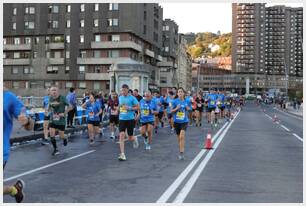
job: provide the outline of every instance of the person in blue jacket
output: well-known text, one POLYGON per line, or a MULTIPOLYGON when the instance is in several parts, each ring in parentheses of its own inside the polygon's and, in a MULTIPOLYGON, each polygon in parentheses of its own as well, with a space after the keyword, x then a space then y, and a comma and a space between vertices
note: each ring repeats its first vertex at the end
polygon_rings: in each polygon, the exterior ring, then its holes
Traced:
POLYGON ((140 122, 141 126, 140 131, 141 134, 144 138, 145 147, 146 151, 151 149, 152 139, 152 134, 155 117, 156 116, 154 115, 159 113, 157 106, 155 102, 152 98, 152 95, 150 91, 146 91, 144 95, 144 98, 140 100, 139 105, 139 109, 137 117, 138 120, 140 117, 140 122))
POLYGON ((185 134, 188 124, 189 121, 188 116, 188 112, 190 109, 188 105, 188 103, 185 98, 185 93, 182 87, 177 90, 178 98, 174 99, 172 102, 172 107, 171 111, 173 114, 174 122, 174 126, 177 136, 178 143, 179 147, 179 159, 182 160, 184 159, 185 139, 185 134))
MULTIPOLYGON (((34 121, 30 118, 26 116, 25 111, 26 109, 23 104, 16 96, 16 95, 9 91, 5 88, 3 88, 3 170, 8 161, 10 153, 10 137, 13 127, 13 122, 14 118, 17 119, 20 124, 27 130, 33 130, 34 126, 34 121)), ((23 189, 25 185, 24 180, 18 179, 14 185, 6 186, 5 184, 3 187, 3 195, 10 195, 15 198, 15 202, 19 203, 23 201, 24 197, 23 189)))

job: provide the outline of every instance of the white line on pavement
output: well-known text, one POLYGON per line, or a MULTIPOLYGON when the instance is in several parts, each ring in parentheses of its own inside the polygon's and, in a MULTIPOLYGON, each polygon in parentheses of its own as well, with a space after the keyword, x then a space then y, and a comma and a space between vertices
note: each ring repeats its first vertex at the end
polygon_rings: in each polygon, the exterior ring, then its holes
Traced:
POLYGON ((90 151, 83 153, 80 154, 69 158, 64 159, 60 161, 49 164, 32 170, 22 173, 18 175, 13 176, 9 178, 3 180, 5 181, 2 182, 6 182, 20 177, 23 176, 36 172, 40 170, 46 169, 46 168, 54 166, 70 160, 86 155, 96 151, 97 150, 90 150, 90 151))
POLYGON ((290 130, 286 127, 283 125, 280 126, 285 129, 285 130, 289 132, 290 130))
POLYGON ((265 114, 268 118, 272 119, 272 117, 268 116, 270 115, 265 114))
MULTIPOLYGON (((198 154, 193 160, 186 168, 177 178, 167 189, 156 202, 157 203, 166 203, 167 201, 179 186, 191 171, 193 168, 204 154, 207 150, 203 149, 205 150, 201 150, 198 154)), ((212 142, 214 141, 217 136, 218 138, 219 133, 227 126, 228 122, 226 122, 223 126, 213 137, 212 142)))
POLYGON ((274 109, 281 112, 286 115, 292 117, 297 118, 295 119, 303 120, 303 118, 295 116, 283 111, 276 108, 272 108, 274 109))
POLYGON ((173 202, 174 203, 183 203, 183 202, 191 190, 196 181, 199 177, 202 172, 210 159, 218 147, 218 146, 226 134, 231 125, 234 121, 239 113, 239 111, 236 116, 230 123, 222 133, 220 137, 217 140, 214 146, 214 150, 210 150, 206 156, 195 171, 191 177, 181 190, 173 202))
POLYGON ((298 139, 303 142, 303 139, 300 137, 295 133, 292 134, 298 139))

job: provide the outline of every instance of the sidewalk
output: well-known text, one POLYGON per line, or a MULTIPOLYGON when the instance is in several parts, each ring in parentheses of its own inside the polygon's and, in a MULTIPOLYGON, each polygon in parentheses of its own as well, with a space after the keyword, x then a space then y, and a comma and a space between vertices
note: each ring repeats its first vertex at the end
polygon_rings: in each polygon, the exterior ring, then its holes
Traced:
POLYGON ((301 117, 303 116, 303 106, 302 108, 301 106, 299 110, 295 110, 293 107, 288 107, 287 110, 287 112, 301 117))

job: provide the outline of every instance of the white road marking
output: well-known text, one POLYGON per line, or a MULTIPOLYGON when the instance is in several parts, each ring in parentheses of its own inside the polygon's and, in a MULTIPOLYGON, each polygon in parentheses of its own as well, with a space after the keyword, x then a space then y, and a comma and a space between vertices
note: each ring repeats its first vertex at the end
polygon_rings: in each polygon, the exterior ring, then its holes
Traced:
POLYGON ((194 172, 193 174, 188 181, 181 190, 178 194, 173 203, 183 203, 183 202, 191 190, 193 186, 197 180, 207 164, 210 159, 218 147, 220 143, 226 134, 230 127, 232 123, 233 123, 235 119, 234 120, 230 122, 230 123, 222 133, 220 137, 219 137, 214 145, 214 150, 210 150, 203 160, 194 172))
POLYGON ((303 142, 303 139, 300 137, 295 133, 292 134, 298 139, 303 142))
POLYGON ((289 132, 290 130, 286 127, 283 125, 280 126, 285 129, 285 130, 289 132))
MULTIPOLYGON (((205 153, 208 150, 204 149, 203 148, 193 160, 185 169, 177 178, 167 189, 156 202, 157 203, 166 203, 167 201, 179 186, 191 171, 193 168, 205 153)), ((212 142, 216 139, 216 138, 227 125, 228 123, 227 121, 223 126, 213 137, 212 142)))
POLYGON ((272 119, 272 117, 268 116, 270 115, 265 114, 268 118, 272 119))
POLYGON ((9 178, 4 179, 3 183, 4 182, 5 182, 15 179, 19 178, 19 177, 27 175, 44 169, 60 164, 64 162, 66 162, 73 159, 86 155, 96 151, 97 150, 90 150, 90 151, 83 153, 80 154, 69 158, 64 159, 60 161, 49 164, 32 170, 22 173, 18 175, 13 176, 9 178))

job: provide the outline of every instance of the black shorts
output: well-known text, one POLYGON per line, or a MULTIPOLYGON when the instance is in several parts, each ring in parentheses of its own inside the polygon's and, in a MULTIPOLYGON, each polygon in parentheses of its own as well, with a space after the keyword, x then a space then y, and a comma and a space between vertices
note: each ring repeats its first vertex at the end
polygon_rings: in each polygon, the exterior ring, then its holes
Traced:
POLYGON ((197 106, 196 111, 203 112, 203 107, 198 107, 197 106))
POLYGON ((88 120, 87 124, 90 124, 96 127, 99 126, 100 126, 100 121, 92 121, 88 120))
POLYGON ((220 110, 223 111, 224 111, 225 107, 226 106, 221 106, 220 110))
POLYGON ((140 125, 143 126, 150 125, 154 125, 154 122, 140 122, 140 125))
POLYGON ((50 119, 50 116, 44 116, 44 120, 47 121, 51 120, 50 119))
POLYGON ((57 129, 57 130, 61 131, 65 131, 65 125, 58 125, 51 123, 49 124, 49 128, 57 129))
POLYGON ((164 112, 159 112, 158 115, 157 115, 160 120, 162 120, 162 119, 164 112))
POLYGON ((217 108, 213 107, 215 108, 208 108, 208 112, 216 111, 214 110, 217 108))
POLYGON ((135 125, 135 120, 133 119, 131 120, 119 120, 119 132, 125 132, 127 129, 128 136, 133 136, 134 129, 135 125))
POLYGON ((109 121, 111 122, 109 123, 114 123, 116 125, 120 124, 119 123, 119 115, 110 115, 109 121))
POLYGON ((188 124, 189 123, 175 123, 174 121, 174 127, 177 135, 179 135, 181 131, 182 130, 186 131, 188 124))
POLYGON ((173 117, 172 113, 168 113, 167 115, 168 119, 171 119, 173 117))

